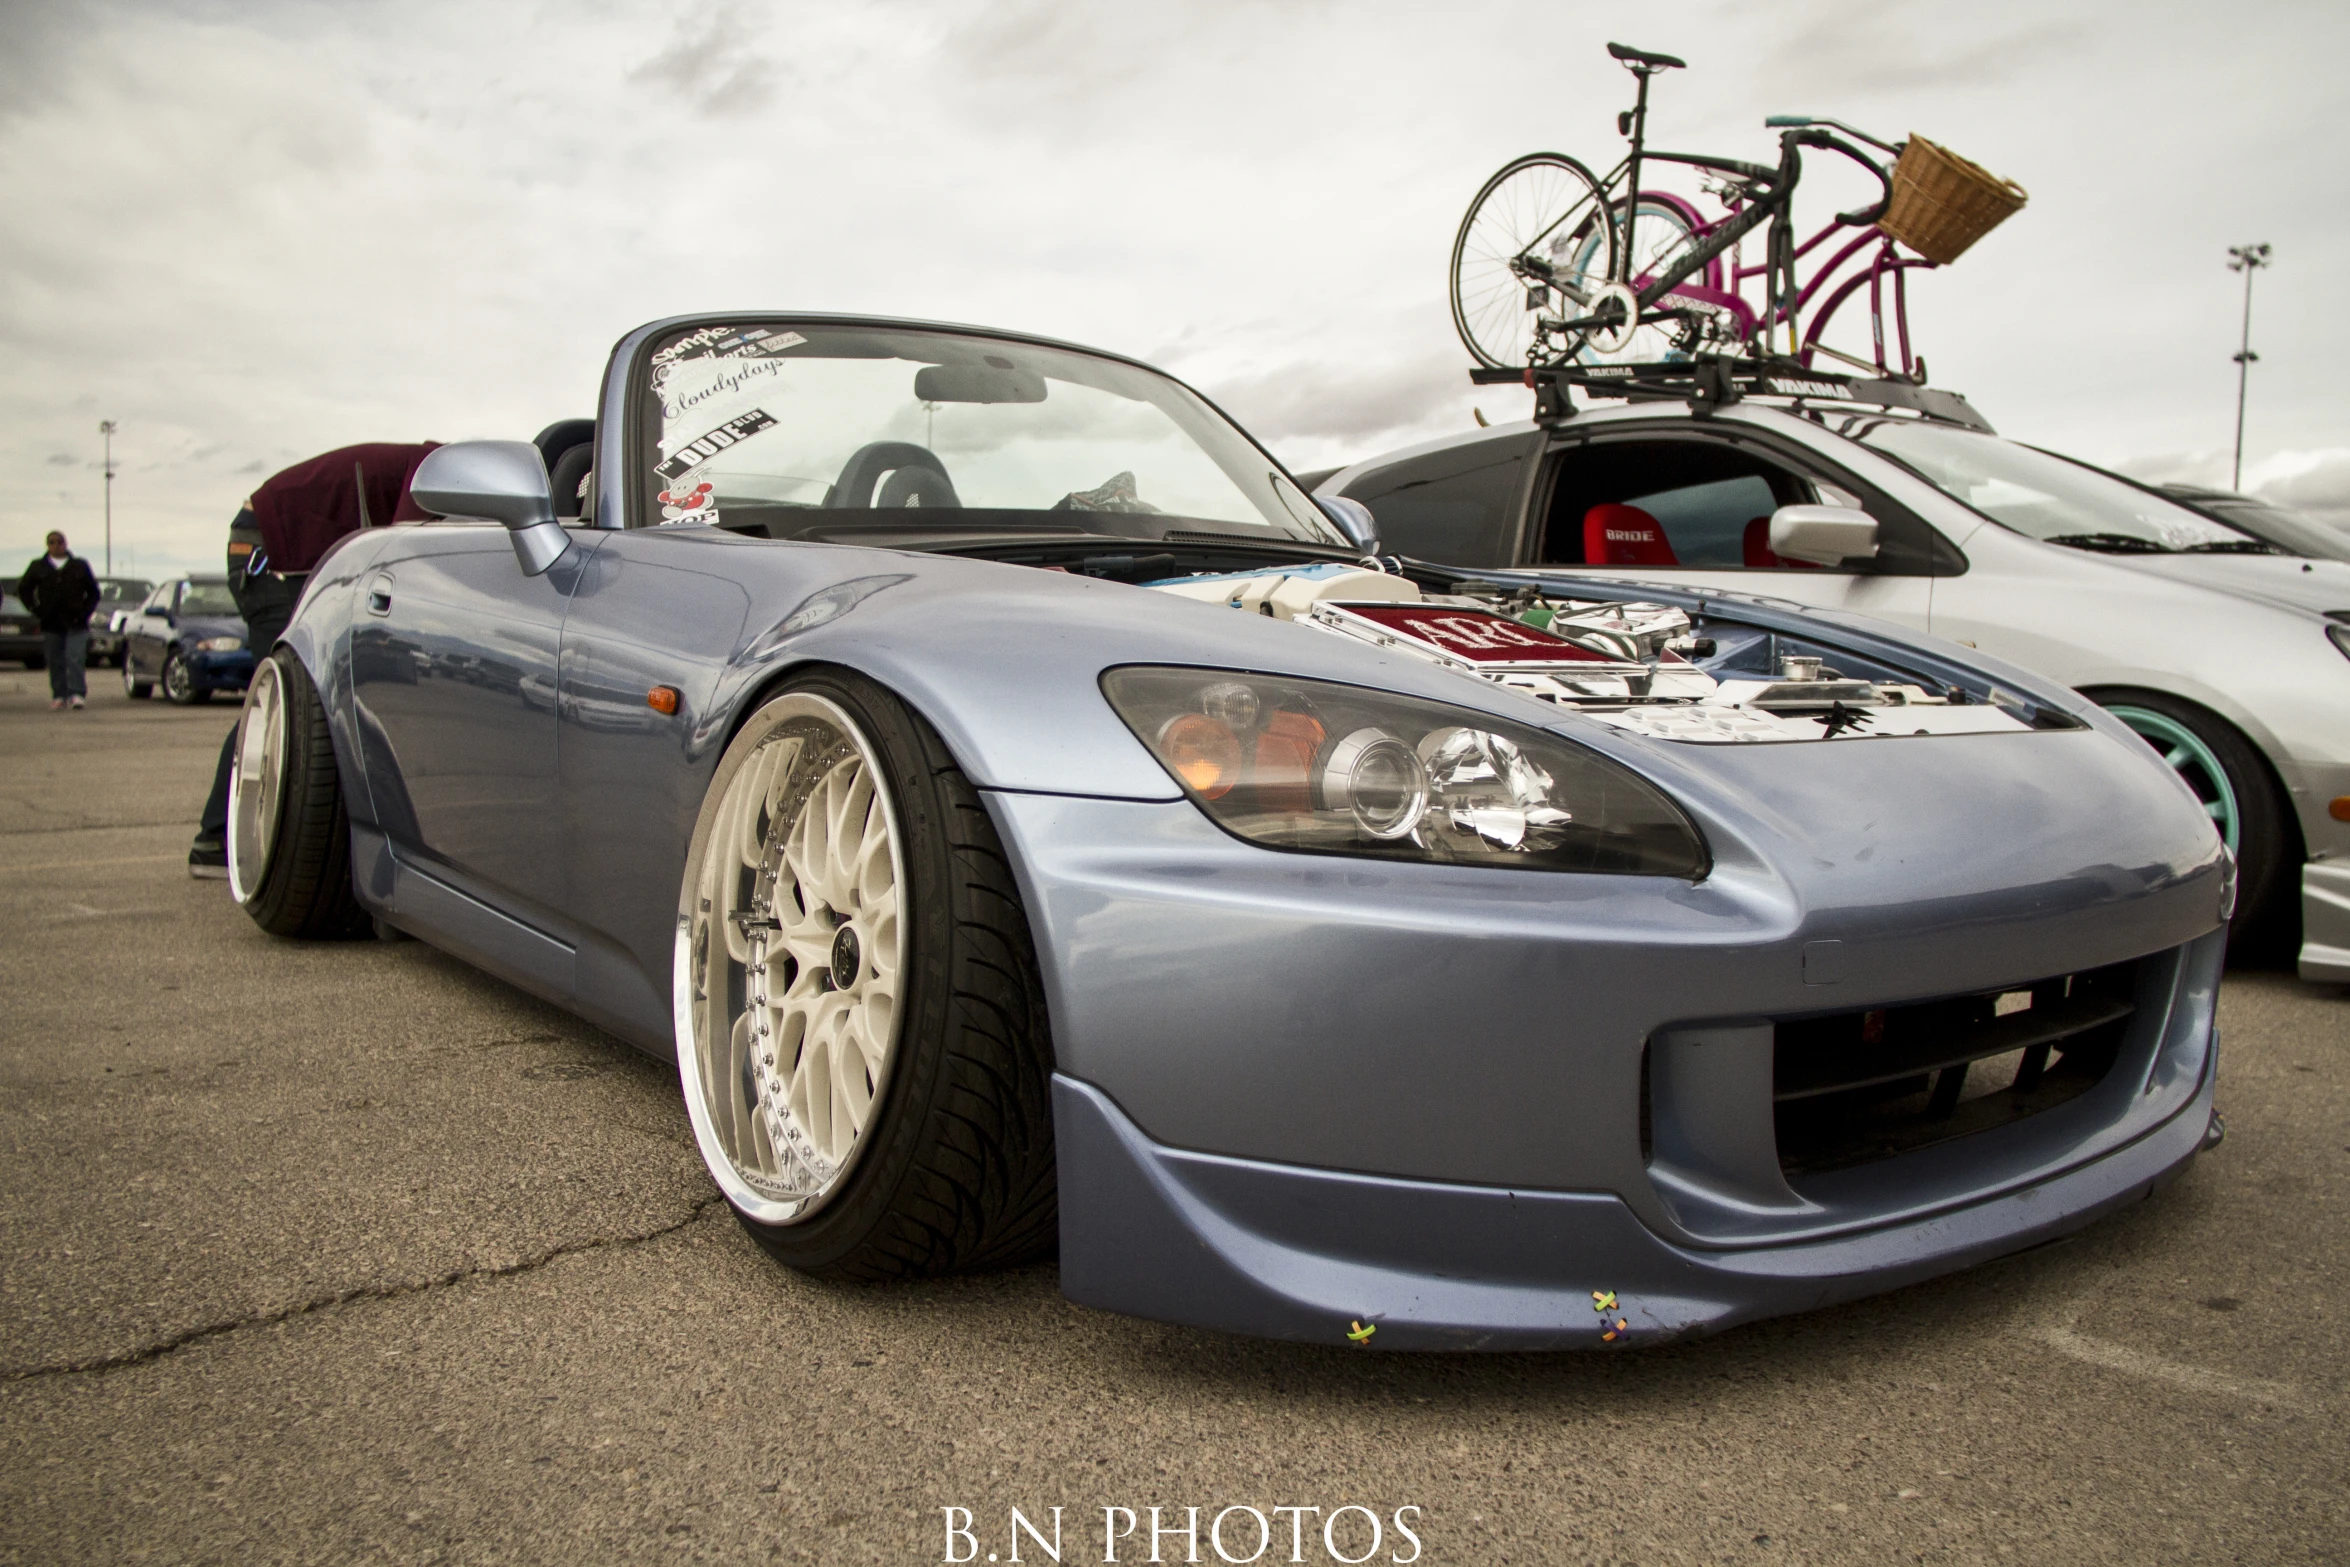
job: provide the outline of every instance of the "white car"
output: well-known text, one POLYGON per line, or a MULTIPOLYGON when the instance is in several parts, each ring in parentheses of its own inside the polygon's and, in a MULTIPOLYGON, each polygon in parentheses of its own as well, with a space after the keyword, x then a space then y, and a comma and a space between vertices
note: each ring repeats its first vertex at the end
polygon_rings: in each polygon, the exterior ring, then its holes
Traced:
MULTIPOLYGON (((1307 478, 1322 498, 1348 497, 1370 507, 1385 551, 1516 577, 1595 576, 1702 592, 1726 590, 1874 617, 1932 633, 2052 676, 2108 706, 2159 749, 2203 803, 2242 865, 2237 947, 2294 951, 2305 979, 2350 982, 2350 564, 2294 556, 2150 489, 1995 435, 1960 398, 1873 383, 1893 406, 1783 396, 1600 403, 1544 422, 1482 428, 1307 478)), ((1745 648, 1721 657, 1770 660, 1778 650, 1745 648)))

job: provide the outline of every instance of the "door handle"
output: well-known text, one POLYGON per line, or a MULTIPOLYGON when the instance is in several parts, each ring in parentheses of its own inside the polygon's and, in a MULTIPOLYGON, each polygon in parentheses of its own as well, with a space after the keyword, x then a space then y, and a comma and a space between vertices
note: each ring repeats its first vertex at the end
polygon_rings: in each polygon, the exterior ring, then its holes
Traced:
POLYGON ((367 591, 367 608, 369 613, 380 616, 389 614, 392 604, 392 578, 387 574, 380 574, 370 581, 367 591))

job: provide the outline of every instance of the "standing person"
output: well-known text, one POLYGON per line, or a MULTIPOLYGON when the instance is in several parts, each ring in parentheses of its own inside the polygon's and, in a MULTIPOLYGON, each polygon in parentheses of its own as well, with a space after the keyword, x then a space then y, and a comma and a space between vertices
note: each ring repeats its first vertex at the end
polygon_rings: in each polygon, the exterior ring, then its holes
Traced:
MULTIPOLYGON (((257 660, 268 657, 290 621, 310 572, 340 538, 362 527, 425 519, 429 515, 414 503, 409 486, 425 456, 440 443, 370 443, 336 449, 283 470, 260 485, 231 522, 227 557, 230 588, 247 625, 247 644, 257 660)), ((228 796, 239 728, 233 726, 221 750, 214 780, 188 860, 190 875, 202 878, 227 877, 228 796)))
POLYGON ((46 537, 46 553, 30 564, 18 582, 18 593, 41 626, 52 695, 51 710, 86 707, 86 667, 89 618, 102 596, 89 563, 69 551, 64 533, 52 530, 46 537))

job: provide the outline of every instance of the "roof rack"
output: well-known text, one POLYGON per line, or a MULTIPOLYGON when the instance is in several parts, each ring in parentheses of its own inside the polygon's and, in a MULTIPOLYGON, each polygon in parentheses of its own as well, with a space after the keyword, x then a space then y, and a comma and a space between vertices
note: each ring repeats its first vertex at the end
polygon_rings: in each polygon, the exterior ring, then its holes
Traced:
POLYGON ((1991 434, 1993 427, 1959 394, 1922 386, 1903 379, 1854 377, 1810 368, 1795 360, 1703 357, 1691 360, 1635 364, 1563 364, 1535 367, 1471 369, 1470 378, 1477 385, 1524 384, 1537 392, 1537 421, 1548 422, 1571 417, 1574 408, 1567 389, 1580 386, 1589 397, 1685 401, 1700 415, 1750 396, 1790 397, 1801 401, 1852 403, 1901 410, 1991 434))

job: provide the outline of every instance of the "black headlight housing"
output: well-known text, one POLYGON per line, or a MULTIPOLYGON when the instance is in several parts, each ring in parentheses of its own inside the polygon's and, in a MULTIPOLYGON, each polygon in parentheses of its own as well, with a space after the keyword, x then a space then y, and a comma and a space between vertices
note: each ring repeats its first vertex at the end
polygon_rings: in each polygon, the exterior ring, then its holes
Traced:
POLYGON ((1199 668, 1132 666, 1105 671, 1101 687, 1113 708, 1195 803, 1225 831, 1262 846, 1293 851, 1515 869, 1704 878, 1711 854, 1694 822, 1665 793, 1611 759, 1547 732, 1445 704, 1318 680, 1199 668))

